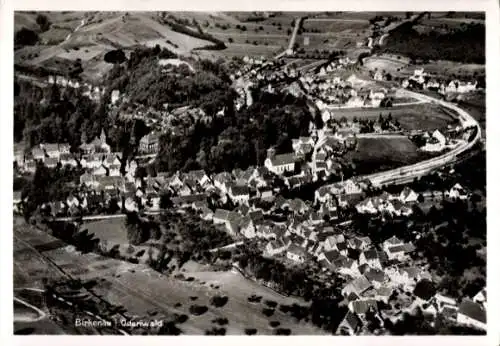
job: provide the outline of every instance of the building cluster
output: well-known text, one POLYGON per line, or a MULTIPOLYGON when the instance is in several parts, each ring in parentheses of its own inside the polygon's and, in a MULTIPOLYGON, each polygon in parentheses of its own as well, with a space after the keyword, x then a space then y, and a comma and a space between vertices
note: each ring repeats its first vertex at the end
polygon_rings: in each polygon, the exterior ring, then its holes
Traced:
POLYGON ((436 91, 444 95, 447 94, 462 94, 472 92, 477 89, 477 81, 463 81, 456 79, 443 80, 435 78, 426 73, 423 68, 414 70, 414 75, 402 80, 401 85, 404 88, 412 87, 427 90, 436 91))
POLYGON ((450 131, 445 134, 438 130, 436 130, 431 133, 427 131, 423 133, 420 137, 424 143, 419 148, 419 150, 429 152, 440 152, 446 149, 452 149, 460 145, 467 138, 468 134, 465 132, 460 130, 456 131, 450 131))
POLYGON ((359 108, 363 107, 370 108, 379 107, 384 99, 392 96, 391 91, 377 86, 370 86, 365 84, 361 84, 355 75, 351 74, 346 80, 338 75, 331 77, 324 77, 320 78, 310 75, 303 76, 299 79, 307 92, 315 98, 316 105, 320 110, 340 108, 359 108))
POLYGON ((50 84, 55 84, 64 88, 81 89, 82 95, 87 97, 93 100, 98 101, 103 96, 106 91, 104 87, 94 86, 87 82, 82 82, 77 80, 73 80, 59 75, 51 75, 47 77, 47 82, 50 84))

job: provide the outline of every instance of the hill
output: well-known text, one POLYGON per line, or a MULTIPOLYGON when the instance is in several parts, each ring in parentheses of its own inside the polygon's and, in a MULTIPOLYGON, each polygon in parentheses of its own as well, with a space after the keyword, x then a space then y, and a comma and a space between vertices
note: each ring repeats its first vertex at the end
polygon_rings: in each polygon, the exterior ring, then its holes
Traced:
POLYGON ((175 31, 171 27, 160 23, 158 13, 154 12, 56 12, 15 12, 15 28, 16 32, 24 28, 37 32, 39 40, 35 45, 18 46, 15 52, 15 63, 30 66, 44 66, 54 64, 59 60, 74 62, 80 58, 84 72, 82 78, 93 80, 99 80, 111 69, 112 65, 105 63, 103 59, 105 53, 116 48, 122 48, 128 54, 138 45, 154 46, 158 44, 178 54, 190 55, 194 49, 213 45, 213 42, 175 31), (37 18, 40 14, 44 15, 50 23, 50 29, 43 31, 37 23, 37 18))

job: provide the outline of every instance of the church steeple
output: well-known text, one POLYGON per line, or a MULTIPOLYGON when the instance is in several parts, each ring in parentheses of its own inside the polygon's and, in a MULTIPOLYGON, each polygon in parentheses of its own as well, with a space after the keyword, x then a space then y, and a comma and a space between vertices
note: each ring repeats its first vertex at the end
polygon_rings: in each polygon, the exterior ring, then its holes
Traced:
POLYGON ((104 129, 101 130, 100 139, 102 143, 106 143, 106 135, 104 131, 104 129))

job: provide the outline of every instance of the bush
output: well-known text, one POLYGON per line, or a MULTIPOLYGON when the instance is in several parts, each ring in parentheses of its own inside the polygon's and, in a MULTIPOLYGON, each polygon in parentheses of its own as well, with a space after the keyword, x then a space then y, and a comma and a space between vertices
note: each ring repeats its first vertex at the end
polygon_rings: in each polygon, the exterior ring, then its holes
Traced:
POLYGON ((223 307, 228 302, 229 298, 226 296, 213 296, 210 301, 211 305, 215 306, 216 307, 223 307))
POLYGON ((196 305, 192 305, 191 307, 190 305, 189 311, 191 314, 197 316, 202 315, 208 311, 208 309, 206 306, 196 305))
POLYGON ((256 335, 257 333, 257 329, 253 328, 246 328, 245 330, 245 334, 248 335, 256 335))
POLYGON ((227 318, 217 318, 213 320, 212 319, 212 323, 214 323, 218 324, 222 326, 223 325, 227 325, 229 322, 227 318))
POLYGON ((277 335, 289 335, 291 334, 291 330, 288 328, 279 328, 275 330, 274 334, 277 335))
POLYGON ((262 311, 262 312, 265 316, 269 317, 273 315, 275 310, 273 309, 268 308, 264 308, 262 311))
POLYGON ((176 316, 175 323, 179 323, 181 324, 186 322, 189 318, 187 315, 184 314, 176 316))
POLYGON ((225 335, 226 333, 226 329, 224 328, 217 328, 215 327, 210 330, 206 331, 205 330, 205 335, 225 335))
POLYGON ((279 310, 283 312, 283 313, 287 313, 291 311, 291 310, 290 306, 282 304, 282 305, 279 306, 279 310))
POLYGON ((276 327, 280 326, 280 322, 278 321, 270 321, 269 324, 272 328, 276 328, 276 327))
POLYGON ((180 335, 182 332, 175 324, 174 322, 170 321, 169 321, 160 328, 158 334, 161 335, 180 335))
POLYGON ((277 304, 277 302, 270 300, 265 300, 264 302, 268 307, 272 308, 276 308, 277 304))
POLYGON ((262 300, 262 296, 258 296, 254 294, 249 297, 248 296, 248 301, 254 303, 258 303, 262 300))

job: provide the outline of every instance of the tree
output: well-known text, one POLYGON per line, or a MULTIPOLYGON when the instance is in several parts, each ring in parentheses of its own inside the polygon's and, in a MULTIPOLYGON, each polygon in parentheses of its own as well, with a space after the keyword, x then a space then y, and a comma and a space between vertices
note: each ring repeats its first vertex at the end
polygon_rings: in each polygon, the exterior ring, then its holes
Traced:
POLYGON ((24 27, 23 28, 16 32, 15 35, 14 41, 15 45, 23 46, 30 45, 34 45, 39 41, 39 37, 38 36, 35 32, 24 27))
POLYGON ((44 32, 49 30, 50 28, 51 23, 50 22, 46 15, 40 14, 36 17, 36 22, 39 26, 41 31, 44 32))
POLYGON ((104 61, 111 64, 120 64, 127 60, 125 54, 121 49, 116 49, 118 50, 112 50, 108 52, 104 55, 104 61))

